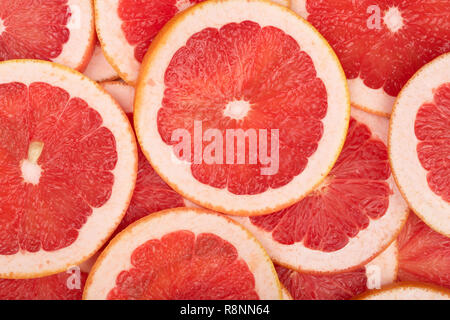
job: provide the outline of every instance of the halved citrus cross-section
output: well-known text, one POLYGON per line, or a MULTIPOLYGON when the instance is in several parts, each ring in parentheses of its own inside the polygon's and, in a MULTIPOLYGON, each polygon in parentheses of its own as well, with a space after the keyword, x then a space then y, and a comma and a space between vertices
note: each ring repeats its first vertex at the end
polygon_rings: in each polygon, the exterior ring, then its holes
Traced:
MULTIPOLYGON (((138 147, 138 168, 136 184, 131 201, 126 214, 123 218, 118 228, 116 230, 116 234, 132 223, 139 219, 152 213, 166 209, 186 206, 183 197, 177 193, 166 184, 153 169, 138 147)), ((122 107, 129 118, 132 120, 133 114, 133 110, 134 88, 122 82, 112 82, 105 82, 101 84, 106 91, 111 94, 122 107)))
POLYGON ((0 1, 0 61, 15 59, 33 59, 48 60, 62 64, 78 70, 84 70, 88 63, 93 51, 95 38, 94 27, 94 12, 92 2, 84 0, 48 0, 44 1, 26 0, 0 1))
POLYGON ((395 98, 403 86, 414 73, 422 66, 441 54, 450 51, 450 20, 448 16, 450 9, 450 1, 416 0, 393 1, 389 0, 292 0, 291 8, 304 17, 317 28, 328 41, 339 57, 348 78, 352 103, 359 108, 382 115, 390 115, 395 98))
POLYGON ((437 58, 417 72, 402 90, 394 106, 390 124, 389 139, 389 155, 393 173, 399 188, 413 211, 433 229, 449 237, 450 233, 450 71, 450 52, 437 58))
POLYGON ((399 252, 399 269, 398 280, 403 281, 416 281, 425 282, 449 288, 450 290, 450 238, 443 235, 433 230, 428 226, 413 213, 410 213, 407 221, 398 238, 399 252))
POLYGON ((349 299, 364 292, 369 288, 379 288, 395 281, 397 276, 398 264, 398 251, 396 241, 366 266, 352 271, 328 275, 318 275, 299 272, 280 266, 276 266, 277 273, 281 282, 295 300, 340 300, 349 299))
POLYGON ((16 60, 0 63, 0 277, 13 278, 27 278, 40 276, 64 270, 85 260, 98 249, 118 225, 128 206, 136 180, 137 160, 136 145, 130 124, 117 103, 96 84, 81 74, 57 64, 35 60, 16 60))
MULTIPOLYGON (((95 0, 95 6, 97 29, 103 49, 114 67, 123 79, 131 84, 135 84, 137 80, 141 64, 146 53, 150 45, 162 27, 173 17, 178 13, 205 0, 142 0, 138 1, 132 0, 95 0)), ((288 7, 289 0, 278 0, 277 2, 288 7)))
POLYGON ((106 59, 104 55, 101 47, 99 43, 97 43, 94 50, 92 57, 86 69, 83 73, 90 78, 95 81, 99 82, 115 80, 119 77, 116 71, 112 67, 106 59))
POLYGON ((450 290, 440 287, 414 282, 400 282, 385 287, 379 290, 375 290, 369 291, 355 298, 357 299, 364 300, 450 300, 450 290))
POLYGON ((281 288, 274 268, 271 261, 257 240, 247 231, 229 218, 219 214, 198 209, 178 208, 163 211, 153 214, 138 221, 130 226, 113 239, 97 261, 88 278, 83 299, 191 299, 195 300, 208 299, 281 299, 281 288))
POLYGON ((290 207, 269 215, 254 217, 237 217, 235 218, 251 231, 261 242, 276 263, 301 271, 317 273, 334 273, 357 268, 364 265, 385 249, 396 237, 407 217, 408 209, 396 187, 389 168, 386 142, 387 138, 388 120, 382 117, 366 113, 357 109, 352 109, 352 116, 345 145, 335 165, 323 183, 305 198, 290 207))
POLYGON ((88 275, 75 267, 65 272, 40 278, 28 279, 0 279, 0 300, 81 300, 84 287, 88 275))
POLYGON ((268 1, 229 0, 203 2, 180 14, 166 25, 152 45, 151 49, 144 62, 135 100, 135 129, 143 151, 161 177, 175 190, 191 201, 205 207, 233 215, 253 215, 266 214, 286 207, 303 197, 324 179, 336 160, 344 142, 349 120, 349 101, 345 78, 336 56, 328 45, 312 26, 288 9, 268 1))

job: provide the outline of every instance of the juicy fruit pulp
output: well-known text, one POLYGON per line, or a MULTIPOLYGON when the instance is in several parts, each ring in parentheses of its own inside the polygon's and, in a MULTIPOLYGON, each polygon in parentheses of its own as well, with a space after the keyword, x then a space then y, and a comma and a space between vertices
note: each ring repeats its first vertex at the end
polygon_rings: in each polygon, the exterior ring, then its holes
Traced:
POLYGON ((407 221, 398 238, 399 254, 399 263, 398 280, 403 281, 415 281, 426 282, 450 288, 450 238, 440 234, 429 227, 423 222, 413 213, 411 212, 407 221))
POLYGON ((392 192, 386 180, 390 177, 390 170, 388 162, 387 147, 382 141, 372 137, 372 133, 366 125, 351 119, 346 141, 342 151, 335 165, 322 185, 301 201, 288 208, 269 215, 249 218, 253 224, 271 233, 274 240, 283 244, 293 244, 297 242, 303 242, 304 246, 311 249, 329 252, 336 251, 346 246, 350 238, 356 237, 360 231, 368 227, 370 220, 380 218, 385 214, 389 204, 389 197, 392 192))
POLYGON ((66 0, 48 0, 44 1, 26 0, 16 0, 14 1, 4 1, 0 2, 0 61, 15 59, 31 59, 50 60, 57 57, 61 54, 63 46, 69 39, 70 31, 66 26, 71 16, 70 9, 66 0))
MULTIPOLYGON (((171 139, 176 129, 186 129, 194 137, 194 120, 202 122, 203 131, 217 128, 224 138, 228 129, 257 130, 264 129, 268 130, 266 142, 259 137, 258 145, 266 143, 266 150, 271 151, 273 140, 269 138, 271 130, 279 130, 279 167, 277 173, 270 175, 261 174, 261 169, 267 167, 260 159, 255 165, 249 162, 249 143, 245 143, 246 164, 239 164, 236 160, 236 146, 232 163, 219 158, 219 163, 208 164, 204 161, 190 165, 192 174, 198 181, 216 188, 227 188, 231 193, 252 195, 262 193, 270 188, 277 188, 287 184, 304 170, 310 157, 316 150, 323 133, 322 120, 327 112, 327 91, 322 80, 317 77, 313 62, 292 37, 275 27, 261 27, 256 22, 245 21, 240 23, 229 23, 219 29, 207 28, 191 36, 185 45, 175 53, 165 73, 165 90, 161 108, 158 112, 158 127, 160 135, 164 142, 173 146, 178 142, 171 139)), ((226 155, 227 146, 224 142, 222 155, 226 155)), ((191 140, 193 149, 195 138, 191 140)), ((204 149, 208 144, 202 142, 204 149)))
POLYGON ((417 146, 417 152, 419 160, 423 168, 428 171, 427 176, 427 181, 430 188, 433 192, 442 197, 444 201, 450 202, 450 83, 445 83, 438 87, 434 92, 434 101, 422 105, 418 110, 415 121, 415 134, 419 142, 417 146))
POLYGON ((441 54, 450 51, 450 21, 447 16, 450 11, 450 1, 396 0, 362 0, 358 1, 350 0, 306 0, 306 9, 309 14, 307 18, 330 43, 340 59, 348 79, 353 79, 359 76, 369 88, 376 89, 382 88, 389 96, 396 96, 407 81, 419 68, 441 54))
POLYGON ((170 232, 159 240, 149 240, 134 250, 131 256, 132 269, 120 272, 116 280, 116 287, 109 292, 108 299, 176 299, 180 300, 189 299, 197 300, 206 299, 259 299, 258 295, 255 291, 255 280, 247 265, 238 255, 236 248, 227 241, 213 234, 203 233, 196 235, 189 231, 180 231, 170 232))
POLYGON ((84 286, 87 277, 87 273, 81 272, 80 275, 80 279, 72 281, 70 278, 73 274, 69 273, 61 273, 46 277, 33 279, 22 279, 18 280, 14 279, 0 279, 0 299, 3 300, 81 300, 84 286))
POLYGON ((12 255, 22 250, 33 252, 41 250, 52 251, 67 247, 77 239, 79 231, 86 222, 94 208, 103 206, 110 197, 115 178, 111 172, 117 164, 116 140, 110 130, 102 126, 103 121, 99 113, 88 106, 84 100, 69 95, 64 89, 40 82, 33 83, 28 86, 21 82, 0 84, 0 151, 0 255, 12 255))
POLYGON ((204 0, 120 0, 118 8, 118 12, 119 16, 122 21, 122 30, 128 43, 135 47, 135 59, 141 63, 152 41, 161 29, 176 13, 204 0))
POLYGON ((334 275, 313 275, 294 271, 281 266, 275 266, 281 282, 289 291, 294 300, 347 300, 367 290, 367 281, 366 270, 364 267, 350 272, 339 273, 334 275))

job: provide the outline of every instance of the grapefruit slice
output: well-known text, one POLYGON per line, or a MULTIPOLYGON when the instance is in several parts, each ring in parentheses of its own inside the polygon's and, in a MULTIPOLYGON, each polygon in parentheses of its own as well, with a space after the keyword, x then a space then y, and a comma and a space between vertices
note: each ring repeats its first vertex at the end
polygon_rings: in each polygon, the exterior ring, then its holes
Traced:
POLYGON ((365 293, 357 297, 356 299, 365 300, 450 300, 450 291, 444 288, 420 283, 410 282, 401 282, 399 283, 393 284, 379 290, 368 291, 365 293))
POLYGON ((0 6, 0 61, 15 59, 37 59, 57 62, 81 71, 85 69, 91 57, 94 46, 95 37, 94 30, 94 11, 91 1, 81 0, 48 0, 44 1, 23 0, 19 1, 1 1, 0 6))
POLYGON ((0 174, 0 278, 28 278, 39 277, 63 271, 87 259, 98 250, 117 226, 127 209, 135 183, 137 166, 136 144, 127 118, 115 101, 94 82, 77 72, 58 64, 35 60, 14 60, 0 63, 0 174))
MULTIPOLYGON (((127 211, 115 233, 117 233, 132 223, 139 219, 152 213, 166 209, 185 206, 184 199, 166 184, 153 169, 138 147, 138 170, 136 184, 130 204, 127 211)), ((133 111, 134 88, 124 83, 115 81, 117 82, 105 82, 101 84, 109 94, 110 93, 122 107, 132 121, 133 111)))
POLYGON ((344 142, 349 120, 349 101, 344 74, 332 50, 314 28, 288 9, 268 1, 206 1, 178 15, 167 24, 154 41, 143 65, 135 101, 135 129, 143 151, 156 171, 174 190, 198 205, 232 215, 261 215, 285 208, 303 197, 324 179, 336 160, 344 142), (185 150, 178 151, 183 144, 185 150))
POLYGON ((213 299, 281 299, 281 288, 272 262, 256 239, 238 224, 222 215, 200 209, 178 208, 159 212, 143 218, 130 226, 113 239, 94 265, 86 284, 83 299, 150 299, 192 300, 213 299))
POLYGON ((119 77, 116 71, 114 70, 106 59, 101 48, 100 44, 97 42, 91 59, 84 73, 87 76, 93 80, 99 82, 115 80, 119 77))
POLYGON ((254 217, 236 217, 236 219, 252 232, 261 242, 276 263, 295 270, 313 273, 334 273, 354 270, 364 265, 385 249, 397 236, 407 217, 408 209, 392 178, 388 162, 386 145, 388 125, 388 120, 356 109, 352 109, 352 117, 346 141, 338 160, 325 181, 304 199, 288 208, 269 215, 254 217))
POLYGON ((383 286, 394 282, 397 276, 398 264, 398 253, 397 244, 394 242, 382 253, 364 267, 349 272, 345 272, 331 275, 318 275, 298 272, 281 266, 276 266, 277 273, 282 284, 286 287, 293 299, 298 300, 340 300, 349 299, 364 292, 368 289, 383 286))
MULTIPOLYGON (((133 0, 95 0, 95 9, 97 30, 103 49, 112 65, 120 75, 122 79, 131 84, 136 84, 141 64, 148 49, 153 40, 163 26, 173 17, 178 13, 204 0, 142 0, 138 3, 133 0)), ((288 7, 289 4, 288 0, 278 0, 277 2, 288 7)))
POLYGON ((391 112, 394 101, 400 90, 412 75, 422 66, 441 54, 450 51, 450 21, 447 16, 450 11, 450 1, 421 0, 401 1, 377 0, 332 0, 328 1, 316 0, 292 0, 291 8, 304 17, 317 28, 329 42, 339 57, 349 81, 351 100, 354 106, 376 114, 388 116, 391 112))
POLYGON ((87 273, 78 270, 72 269, 65 272, 45 277, 32 279, 0 279, 0 300, 81 300, 84 287, 87 277, 87 273))
POLYGON ((412 281, 425 282, 449 288, 450 290, 450 238, 443 236, 430 228, 413 213, 410 213, 409 217, 405 226, 402 230, 398 238, 399 250, 399 272, 398 279, 401 281, 412 281))
POLYGON ((389 135, 389 156, 394 176, 399 188, 412 210, 426 223, 432 228, 448 237, 450 236, 450 73, 442 71, 450 69, 450 53, 441 56, 422 68, 403 88, 395 104, 391 119, 389 135))

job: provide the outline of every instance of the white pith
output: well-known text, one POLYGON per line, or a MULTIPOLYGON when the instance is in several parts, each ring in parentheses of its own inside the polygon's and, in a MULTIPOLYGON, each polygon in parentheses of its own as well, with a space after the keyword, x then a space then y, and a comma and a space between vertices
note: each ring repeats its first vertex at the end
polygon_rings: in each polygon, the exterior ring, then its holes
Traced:
POLYGON ((113 171, 115 182, 112 189, 110 198, 101 208, 93 208, 93 212, 79 232, 78 238, 71 246, 55 251, 48 251, 40 250, 34 253, 25 251, 21 251, 13 255, 0 255, 0 277, 5 278, 13 277, 18 278, 28 278, 62 271, 85 260, 97 250, 108 238, 121 219, 128 205, 129 199, 135 183, 137 162, 136 153, 136 147, 132 130, 121 109, 113 99, 105 93, 93 82, 78 72, 51 63, 34 60, 17 60, 0 63, 0 83, 20 82, 26 85, 36 82, 44 82, 63 89, 67 91, 71 97, 78 97, 82 99, 103 117, 103 126, 108 128, 115 137, 116 141, 118 161, 113 171))
POLYGON ((414 127, 417 113, 423 103, 432 102, 434 98, 433 90, 442 84, 450 82, 450 73, 442 71, 450 69, 450 54, 444 54, 431 62, 418 71, 402 90, 399 95, 392 113, 389 136, 389 154, 392 168, 396 177, 397 182, 411 208, 434 230, 450 237, 450 204, 444 200, 430 189, 427 180, 428 171, 423 168, 419 160, 417 152, 417 145, 419 141, 416 136, 414 127))
POLYGON ((118 74, 112 67, 106 59, 100 46, 96 45, 94 50, 93 55, 86 69, 83 73, 87 76, 93 80, 98 82, 110 80, 118 78, 118 74))
POLYGON ((135 127, 142 146, 153 166, 167 182, 187 198, 203 206, 231 214, 255 214, 268 213, 297 200, 303 196, 324 178, 336 159, 343 141, 348 123, 349 99, 344 75, 332 51, 312 27, 290 11, 266 1, 245 1, 231 0, 223 2, 204 2, 180 16, 162 44, 152 52, 153 56, 149 64, 143 67, 136 95, 135 127), (192 176, 190 164, 170 161, 173 156, 173 148, 161 140, 157 124, 157 114, 160 107, 165 87, 164 82, 164 73, 174 53, 185 44, 189 37, 207 27, 219 28, 229 22, 240 22, 246 20, 254 21, 262 27, 273 26, 282 30, 295 39, 303 50, 312 58, 319 78, 324 82, 328 93, 328 112, 323 120, 324 132, 316 152, 310 157, 305 170, 288 184, 276 189, 270 189, 260 194, 239 196, 233 194, 226 189, 220 189, 201 183, 192 176))
POLYGON ((243 228, 222 216, 204 211, 200 212, 187 208, 179 210, 169 210, 162 214, 151 215, 130 226, 117 236, 117 241, 113 241, 107 248, 105 252, 97 261, 90 276, 89 283, 86 288, 84 298, 89 300, 106 299, 108 293, 115 285, 117 276, 120 272, 131 268, 131 254, 136 248, 151 239, 159 239, 169 233, 181 230, 191 231, 196 235, 203 233, 212 233, 227 241, 235 247, 239 257, 245 261, 255 279, 255 290, 261 299, 281 299, 281 289, 272 263, 258 242, 243 228))
MULTIPOLYGON (((373 89, 365 85, 363 80, 358 76, 357 78, 348 80, 348 84, 350 93, 351 101, 356 107, 381 115, 387 116, 391 113, 395 98, 386 93, 383 88, 373 89)), ((291 0, 291 9, 307 20, 308 14, 306 7, 306 0, 291 0)), ((393 10, 392 13, 396 13, 393 10)))
MULTIPOLYGON (((288 266, 292 268, 308 272, 337 273, 358 266, 375 257, 384 248, 389 245, 400 229, 407 217, 408 209, 406 204, 396 186, 392 176, 387 181, 393 192, 389 199, 389 206, 384 216, 376 220, 371 220, 369 226, 365 229, 360 231, 355 238, 350 238, 346 246, 339 250, 332 252, 325 252, 318 250, 313 250, 305 247, 302 242, 297 242, 291 245, 284 245, 274 240, 271 232, 267 232, 252 224, 249 218, 245 217, 235 217, 234 219, 242 224, 255 235, 265 248, 273 260, 282 265, 288 266)), ((365 124, 371 129, 373 136, 377 137, 386 143, 387 141, 388 123, 387 119, 352 108, 351 114, 356 120, 365 124)))
POLYGON ((108 82, 101 83, 102 87, 117 101, 124 111, 126 113, 133 113, 133 108, 135 89, 131 86, 119 81, 110 81, 108 82))
POLYGON ((384 23, 387 27, 392 33, 395 33, 400 30, 403 26, 403 19, 400 10, 396 7, 390 7, 385 13, 383 20, 384 23))
POLYGON ((225 108, 224 112, 224 116, 230 117, 232 119, 240 120, 244 118, 248 113, 251 107, 249 102, 242 100, 236 100, 228 103, 225 108))
MULTIPOLYGON (((140 69, 140 64, 136 59, 134 53, 135 46, 133 46, 128 43, 122 30, 122 21, 117 14, 118 10, 119 0, 95 0, 97 32, 102 43, 103 50, 113 61, 113 66, 127 83, 134 84, 137 80, 140 69)), ((288 0, 276 0, 276 2, 282 5, 288 6, 288 0)))
POLYGON ((380 289, 375 287, 370 287, 373 285, 378 285, 384 286, 392 283, 396 280, 397 276, 398 266, 398 250, 397 241, 394 241, 390 246, 374 259, 366 265, 366 275, 368 279, 367 285, 368 289, 380 289), (377 283, 376 279, 372 284, 371 277, 377 277, 381 277, 379 283, 377 283))
POLYGON ((376 291, 364 297, 363 299, 368 300, 450 300, 450 294, 446 294, 445 292, 438 291, 430 286, 430 288, 419 286, 410 285, 406 286, 402 286, 400 282, 400 285, 396 286, 383 290, 376 291))
POLYGON ((73 12, 78 12, 79 21, 74 21, 75 17, 73 15, 68 23, 68 27, 70 34, 69 41, 63 45, 63 49, 60 55, 53 60, 53 61, 70 67, 75 69, 79 69, 83 62, 94 39, 94 13, 91 1, 81 0, 68 0, 68 4, 73 12))
POLYGON ((30 143, 28 151, 28 158, 23 160, 21 164, 22 177, 26 183, 30 183, 36 185, 38 184, 42 173, 42 169, 38 163, 37 163, 42 152, 44 145, 42 142, 34 141, 30 143))

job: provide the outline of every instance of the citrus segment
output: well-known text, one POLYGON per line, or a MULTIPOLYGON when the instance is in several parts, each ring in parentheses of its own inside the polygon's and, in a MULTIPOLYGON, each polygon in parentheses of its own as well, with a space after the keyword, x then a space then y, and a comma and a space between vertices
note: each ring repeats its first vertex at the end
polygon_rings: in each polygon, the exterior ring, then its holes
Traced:
POLYGON ((445 54, 432 61, 417 72, 401 91, 395 104, 392 114, 389 135, 389 156, 394 176, 401 192, 413 211, 426 223, 437 232, 450 236, 450 164, 449 160, 450 154, 449 144, 450 140, 450 73, 441 71, 450 68, 450 54, 445 54))
POLYGON ((416 281, 425 282, 449 288, 450 290, 450 238, 444 236, 433 230, 418 218, 414 213, 410 213, 409 217, 398 238, 399 250, 399 270, 398 279, 401 281, 416 281))
POLYGON ((79 70, 84 70, 91 56, 94 43, 94 15, 91 1, 77 0, 53 0, 43 1, 23 0, 21 1, 3 1, 0 5, 0 61, 16 59, 33 59, 48 60, 60 63, 79 70))
POLYGON ((349 85, 352 103, 356 106, 368 111, 384 115, 390 115, 395 98, 403 86, 414 73, 422 66, 441 54, 450 51, 450 26, 447 14, 450 9, 450 1, 395 1, 383 0, 371 1, 335 0, 331 1, 311 0, 293 0, 290 7, 304 17, 319 30, 330 43, 340 59, 349 80, 349 85))
POLYGON ((359 268, 353 271, 334 274, 332 275, 317 275, 299 272, 280 266, 276 266, 277 273, 282 284, 287 288, 294 300, 340 300, 349 299, 371 288, 392 283, 397 278, 398 254, 397 246, 395 242, 386 249, 386 250, 364 267, 359 268))
POLYGON ((258 242, 247 231, 231 220, 218 214, 198 209, 178 208, 159 212, 142 219, 128 227, 113 240, 97 261, 89 277, 84 294, 84 299, 281 299, 281 289, 273 265, 258 242))
POLYGON ((401 282, 399 283, 390 285, 378 290, 369 291, 355 298, 357 299, 364 300, 450 300, 450 291, 444 288, 415 282, 401 282))
POLYGON ((395 238, 407 216, 407 207, 396 187, 390 172, 386 146, 388 121, 383 118, 352 108, 352 116, 346 141, 337 162, 323 183, 306 197, 292 206, 269 215, 247 218, 235 218, 245 225, 263 244, 271 256, 277 263, 291 268, 308 272, 337 272, 356 268, 375 257, 395 238))
MULTIPOLYGON (((128 209, 119 226, 116 230, 116 233, 122 230, 130 224, 143 217, 149 214, 166 209, 185 206, 184 199, 166 184, 153 169, 138 147, 138 167, 136 184, 131 201, 129 205, 128 209)), ((130 120, 132 121, 134 92, 134 88, 124 83, 118 82, 105 82, 101 84, 105 90, 112 95, 121 106, 126 113, 130 120)))
MULTIPOLYGON (((194 5, 204 0, 142 0, 138 1, 132 0, 95 0, 97 29, 104 50, 109 58, 113 61, 113 65, 124 80, 131 84, 135 84, 137 80, 141 63, 150 45, 163 26, 178 13, 183 11, 194 5)), ((289 2, 285 0, 277 0, 281 5, 288 6, 289 2)))
POLYGON ((76 271, 77 273, 69 271, 68 272, 60 273, 54 275, 41 278, 29 279, 0 279, 0 299, 3 300, 81 300, 84 287, 87 277, 87 273, 76 271))
POLYGON ((33 60, 0 63, 0 121, 2 129, 0 136, 0 200, 0 275, 7 277, 27 277, 38 276, 63 270, 65 266, 77 264, 94 252, 118 224, 127 206, 135 181, 135 145, 128 122, 114 101, 94 84, 80 74, 55 64, 33 60))
POLYGON ((194 203, 225 213, 237 215, 257 215, 271 212, 298 200, 313 188, 329 171, 342 146, 348 123, 348 98, 342 71, 332 51, 311 26, 287 9, 265 1, 248 1, 234 0, 225 2, 209 2, 198 4, 192 9, 179 15, 161 32, 144 64, 136 96, 135 127, 143 150, 155 169, 170 186, 194 203), (187 147, 180 152, 179 148, 184 142, 187 147), (225 11, 229 12, 228 17, 220 14, 225 11))

